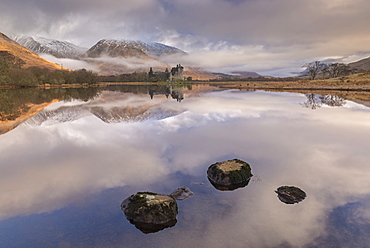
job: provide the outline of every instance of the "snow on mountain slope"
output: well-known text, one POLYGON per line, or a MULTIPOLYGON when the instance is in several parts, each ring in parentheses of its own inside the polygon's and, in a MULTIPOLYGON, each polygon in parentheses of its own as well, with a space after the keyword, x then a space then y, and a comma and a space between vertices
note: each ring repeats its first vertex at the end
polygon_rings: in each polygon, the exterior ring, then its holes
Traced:
POLYGON ((87 51, 87 55, 90 57, 98 57, 106 55, 113 57, 135 57, 144 58, 148 57, 156 59, 162 56, 166 56, 174 54, 187 54, 180 49, 173 47, 169 46, 159 43, 148 43, 136 40, 124 40, 106 39, 101 40, 87 51))
POLYGON ((50 54, 58 58, 68 58, 75 59, 79 58, 86 52, 87 48, 80 47, 68 42, 50 39, 48 39, 41 37, 19 36, 12 36, 11 38, 18 43, 28 49, 37 54, 50 54))

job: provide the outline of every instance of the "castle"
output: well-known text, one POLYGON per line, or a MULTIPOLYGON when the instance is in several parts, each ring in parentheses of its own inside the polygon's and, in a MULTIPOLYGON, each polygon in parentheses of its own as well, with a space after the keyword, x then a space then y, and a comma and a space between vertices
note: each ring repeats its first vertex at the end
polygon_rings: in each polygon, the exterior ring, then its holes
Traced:
POLYGON ((183 70, 184 72, 184 67, 179 64, 177 66, 172 68, 170 72, 167 67, 165 71, 166 72, 153 72, 153 70, 151 66, 148 75, 149 81, 165 81, 170 82, 174 80, 182 80, 184 79, 183 70))

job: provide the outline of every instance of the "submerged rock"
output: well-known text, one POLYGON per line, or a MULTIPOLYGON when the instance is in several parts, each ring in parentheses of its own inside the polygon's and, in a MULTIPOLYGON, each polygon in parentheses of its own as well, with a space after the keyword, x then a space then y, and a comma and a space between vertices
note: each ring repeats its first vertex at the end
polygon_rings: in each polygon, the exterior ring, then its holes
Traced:
POLYGON ((230 160, 213 164, 208 168, 207 173, 208 178, 211 183, 216 189, 223 190, 233 190, 241 187, 245 187, 249 182, 251 177, 253 176, 251 172, 251 168, 248 163, 238 159, 230 160))
POLYGON ((123 201, 121 205, 121 209, 125 215, 127 219, 139 229, 145 233, 158 231, 168 227, 174 226, 177 222, 176 219, 178 211, 178 208, 176 200, 170 196, 158 194, 150 192, 139 192, 132 195, 123 201))
POLYGON ((189 197, 194 195, 194 194, 188 187, 182 186, 184 187, 181 187, 172 192, 170 195, 171 196, 176 200, 183 200, 189 198, 189 197))
POLYGON ((140 222, 130 221, 131 224, 136 225, 134 226, 142 232, 142 233, 146 234, 158 232, 164 229, 169 228, 170 228, 176 225, 177 221, 178 220, 174 219, 162 224, 140 223, 142 222, 140 222))
POLYGON ((275 191, 278 195, 279 200, 287 204, 292 204, 300 202, 306 198, 306 193, 302 190, 299 188, 292 186, 281 186, 275 191))

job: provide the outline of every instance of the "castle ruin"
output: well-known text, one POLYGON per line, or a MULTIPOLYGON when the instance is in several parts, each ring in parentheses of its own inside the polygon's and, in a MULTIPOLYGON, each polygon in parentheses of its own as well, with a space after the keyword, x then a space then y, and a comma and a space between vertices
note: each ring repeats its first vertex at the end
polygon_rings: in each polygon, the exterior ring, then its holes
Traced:
POLYGON ((170 82, 174 80, 182 80, 184 79, 183 70, 184 72, 184 67, 179 64, 175 67, 172 67, 171 71, 168 70, 168 68, 166 68, 165 72, 153 72, 153 70, 151 66, 148 75, 149 81, 165 81, 170 82))

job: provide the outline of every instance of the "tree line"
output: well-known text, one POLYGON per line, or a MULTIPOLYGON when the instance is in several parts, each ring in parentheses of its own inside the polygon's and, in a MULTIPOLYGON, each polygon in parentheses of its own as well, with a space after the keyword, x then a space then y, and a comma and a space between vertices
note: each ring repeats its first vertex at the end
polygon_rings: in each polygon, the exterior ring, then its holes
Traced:
POLYGON ((329 63, 329 64, 319 61, 313 61, 315 62, 306 63, 306 64, 302 66, 302 68, 306 68, 306 72, 310 79, 313 80, 317 79, 320 75, 323 79, 331 78, 335 78, 345 76, 356 73, 360 72, 358 69, 352 68, 347 64, 335 62, 336 63, 329 63))
POLYGON ((35 67, 23 68, 24 61, 5 51, 0 51, 0 86, 36 86, 42 84, 58 85, 63 84, 88 84, 88 85, 97 83, 99 80, 97 73, 83 69, 73 71, 67 70, 51 70, 39 67, 35 67))

